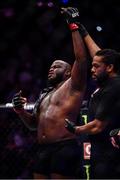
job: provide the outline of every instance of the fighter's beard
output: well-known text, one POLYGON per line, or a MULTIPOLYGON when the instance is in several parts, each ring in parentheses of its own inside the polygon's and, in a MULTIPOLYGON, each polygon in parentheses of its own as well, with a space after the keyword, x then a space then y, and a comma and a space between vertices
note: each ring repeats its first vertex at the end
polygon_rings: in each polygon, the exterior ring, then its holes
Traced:
POLYGON ((61 76, 57 76, 57 78, 53 79, 48 79, 47 83, 49 87, 50 86, 54 87, 63 81, 63 77, 61 76))

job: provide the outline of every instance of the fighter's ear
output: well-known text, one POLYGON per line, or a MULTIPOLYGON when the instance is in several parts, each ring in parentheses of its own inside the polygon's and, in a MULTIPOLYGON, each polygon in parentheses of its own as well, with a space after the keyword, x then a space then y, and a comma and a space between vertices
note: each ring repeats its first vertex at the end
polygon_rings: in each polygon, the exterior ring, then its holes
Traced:
POLYGON ((65 75, 66 77, 70 77, 71 75, 71 71, 70 70, 66 70, 65 75))
POLYGON ((114 67, 113 64, 109 64, 107 67, 107 72, 110 73, 114 71, 114 67))

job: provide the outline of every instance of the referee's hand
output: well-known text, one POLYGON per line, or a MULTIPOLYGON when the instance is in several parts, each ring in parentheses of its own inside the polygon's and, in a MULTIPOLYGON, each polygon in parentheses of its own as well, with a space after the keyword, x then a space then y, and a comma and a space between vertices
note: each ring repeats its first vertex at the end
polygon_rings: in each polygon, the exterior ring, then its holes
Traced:
POLYGON ((112 129, 114 130, 110 131, 110 139, 113 146, 119 149, 120 149, 120 128, 116 129, 112 129))
POLYGON ((74 133, 75 133, 76 128, 74 127, 76 127, 75 124, 67 119, 65 119, 65 124, 66 122, 65 127, 69 132, 74 133))

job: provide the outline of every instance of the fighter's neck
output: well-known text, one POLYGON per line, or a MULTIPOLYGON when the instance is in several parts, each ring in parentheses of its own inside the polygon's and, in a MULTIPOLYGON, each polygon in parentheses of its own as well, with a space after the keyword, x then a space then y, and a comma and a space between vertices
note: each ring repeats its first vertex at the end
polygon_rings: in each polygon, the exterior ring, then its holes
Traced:
POLYGON ((65 81, 63 81, 58 84, 54 85, 53 89, 57 89, 64 84, 65 81))

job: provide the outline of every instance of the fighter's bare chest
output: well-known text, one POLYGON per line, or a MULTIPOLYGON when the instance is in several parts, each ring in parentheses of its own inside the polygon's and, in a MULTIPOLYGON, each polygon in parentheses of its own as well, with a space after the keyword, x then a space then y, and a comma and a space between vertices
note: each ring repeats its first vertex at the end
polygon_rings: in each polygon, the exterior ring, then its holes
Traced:
POLYGON ((60 104, 61 102, 62 104, 62 99, 61 101, 59 93, 51 92, 45 96, 41 103, 39 108, 42 109, 47 109, 48 107, 55 106, 59 106, 60 104))

